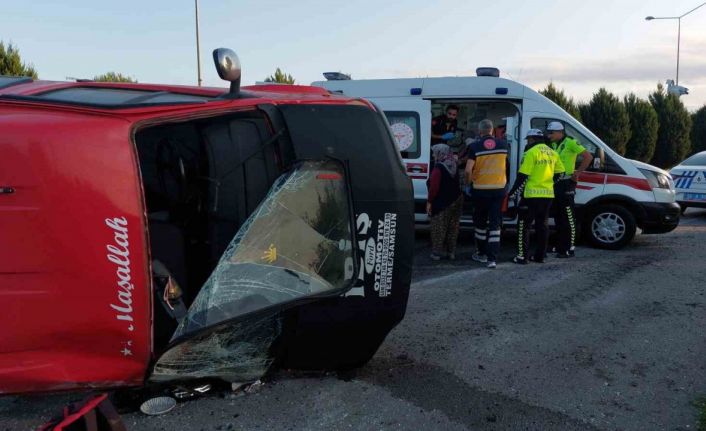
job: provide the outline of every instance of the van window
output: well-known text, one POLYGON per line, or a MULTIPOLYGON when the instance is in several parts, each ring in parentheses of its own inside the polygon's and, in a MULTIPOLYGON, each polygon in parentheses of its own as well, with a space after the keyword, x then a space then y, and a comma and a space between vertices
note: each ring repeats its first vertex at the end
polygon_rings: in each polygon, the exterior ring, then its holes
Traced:
POLYGON ((413 111, 408 112, 402 111, 384 111, 395 139, 402 158, 407 159, 414 159, 419 158, 421 154, 420 137, 420 121, 418 113, 413 111))
MULTIPOLYGON (((572 137, 588 151, 592 154, 595 160, 601 160, 600 167, 595 163, 588 167, 588 171, 602 171, 604 167, 604 163, 601 159, 601 153, 598 146, 587 137, 572 126, 561 120, 550 118, 533 118, 531 121, 531 128, 535 128, 540 129, 546 133, 546 128, 549 122, 554 121, 558 121, 563 124, 567 135, 572 137)), ((579 166, 582 160, 582 156, 580 154, 576 161, 576 165, 579 166)))

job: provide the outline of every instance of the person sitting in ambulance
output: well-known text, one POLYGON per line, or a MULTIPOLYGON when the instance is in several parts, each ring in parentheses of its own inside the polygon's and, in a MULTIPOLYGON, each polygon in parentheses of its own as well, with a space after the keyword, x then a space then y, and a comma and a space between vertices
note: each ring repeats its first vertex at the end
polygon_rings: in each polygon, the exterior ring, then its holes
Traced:
POLYGON ((457 119, 459 108, 457 105, 448 105, 446 109, 446 113, 432 119, 432 134, 431 145, 442 143, 453 139, 458 128, 457 119))

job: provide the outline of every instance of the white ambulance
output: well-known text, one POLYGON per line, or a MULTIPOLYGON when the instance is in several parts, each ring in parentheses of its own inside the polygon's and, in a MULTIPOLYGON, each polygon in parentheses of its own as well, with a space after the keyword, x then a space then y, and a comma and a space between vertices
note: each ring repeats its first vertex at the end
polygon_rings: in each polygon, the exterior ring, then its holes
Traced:
MULTIPOLYGON (((459 106, 457 137, 448 142, 453 147, 460 149, 469 138, 473 139, 477 133, 477 123, 483 119, 491 119, 511 146, 511 172, 510 185, 514 181, 523 149, 526 144, 525 135, 530 128, 544 129, 549 121, 561 121, 569 134, 594 155, 594 162, 587 172, 581 174, 577 188, 576 202, 582 233, 594 246, 617 250, 630 242, 639 227, 643 234, 665 233, 675 229, 679 221, 680 209, 675 200, 674 183, 669 173, 656 167, 620 156, 563 109, 537 92, 517 82, 499 77, 497 68, 478 68, 476 77, 450 77, 352 80, 346 75, 335 73, 324 74, 327 80, 312 83, 332 92, 369 99, 384 111, 396 139, 409 176, 413 179, 415 195, 415 215, 417 224, 429 222, 425 212, 430 156, 432 118, 444 113, 447 105, 459 106)), ((512 217, 505 220, 506 225, 516 223, 515 211, 508 212, 512 217)), ((471 222, 466 212, 462 221, 471 222)))

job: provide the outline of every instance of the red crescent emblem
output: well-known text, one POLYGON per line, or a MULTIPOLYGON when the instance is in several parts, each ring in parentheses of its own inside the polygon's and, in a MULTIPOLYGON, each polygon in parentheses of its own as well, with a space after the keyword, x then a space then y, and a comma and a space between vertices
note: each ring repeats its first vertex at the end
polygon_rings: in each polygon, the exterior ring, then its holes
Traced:
POLYGON ((491 139, 486 139, 483 143, 483 145, 485 149, 490 150, 494 149, 496 147, 496 143, 495 140, 491 139))

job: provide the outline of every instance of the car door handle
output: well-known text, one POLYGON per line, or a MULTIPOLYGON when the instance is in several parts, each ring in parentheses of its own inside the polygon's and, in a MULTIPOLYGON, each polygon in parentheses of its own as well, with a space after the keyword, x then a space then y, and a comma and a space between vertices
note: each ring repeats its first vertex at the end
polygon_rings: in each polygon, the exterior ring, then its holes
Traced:
POLYGON ((15 191, 16 190, 12 187, 7 186, 4 186, 0 187, 0 194, 13 194, 15 191))

